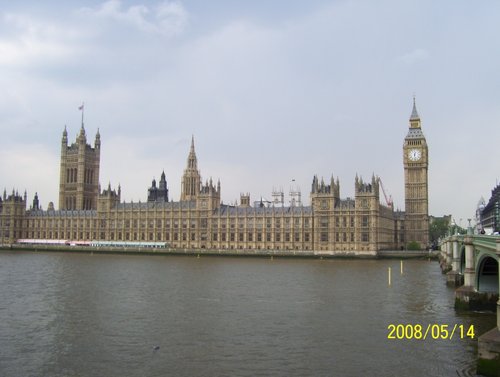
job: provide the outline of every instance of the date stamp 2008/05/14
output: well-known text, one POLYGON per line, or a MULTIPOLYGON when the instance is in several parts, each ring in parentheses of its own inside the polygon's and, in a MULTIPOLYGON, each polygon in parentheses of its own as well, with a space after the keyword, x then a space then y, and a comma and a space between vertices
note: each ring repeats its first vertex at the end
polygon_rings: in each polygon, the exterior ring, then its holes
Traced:
POLYGON ((436 340, 451 340, 455 338, 462 339, 469 338, 474 340, 475 333, 473 324, 468 326, 461 324, 450 325, 446 324, 429 324, 425 325, 417 324, 389 324, 387 328, 388 330, 387 339, 394 340, 425 340, 429 339, 436 340))

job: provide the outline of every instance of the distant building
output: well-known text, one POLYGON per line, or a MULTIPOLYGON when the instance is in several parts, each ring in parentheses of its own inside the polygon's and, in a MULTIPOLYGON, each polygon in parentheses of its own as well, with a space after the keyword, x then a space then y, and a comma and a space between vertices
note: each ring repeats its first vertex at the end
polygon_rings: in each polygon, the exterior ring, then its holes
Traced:
POLYGON ((484 207, 481 213, 481 221, 482 229, 486 230, 490 230, 493 232, 500 232, 500 185, 497 185, 492 191, 491 197, 488 202, 484 207))
POLYGON ((484 231, 482 223, 482 213, 486 205, 485 199, 482 196, 478 202, 475 214, 476 232, 478 234, 482 233, 484 231))
POLYGON ((262 199, 252 207, 249 193, 241 194, 240 204, 228 205, 221 203, 221 185, 219 180, 215 185, 211 177, 203 185, 198 165, 193 136, 181 184, 180 201, 169 201, 166 177, 163 171, 158 187, 154 179, 148 190, 146 203, 121 202, 121 188, 101 190, 99 184, 100 136, 98 131, 93 148, 87 144, 83 123, 75 143, 68 146, 66 128, 63 133, 60 170, 59 210, 50 204, 48 210, 41 210, 37 194, 31 207, 27 210, 27 199, 14 192, 8 196, 5 192, 0 201, 0 243, 14 243, 21 239, 73 242, 86 242, 91 240, 140 242, 144 241, 165 242, 170 248, 187 249, 287 250, 297 252, 308 250, 320 253, 341 253, 373 255, 379 250, 404 248, 409 243, 414 241, 427 248, 429 239, 428 194, 428 149, 414 101, 410 122, 410 127, 403 146, 403 164, 405 172, 405 212, 395 212, 392 205, 381 204, 380 179, 374 175, 367 182, 357 175, 354 182, 355 198, 341 198, 339 180, 332 177, 328 180, 314 176, 312 181, 309 206, 303 206, 297 189, 291 189, 293 197, 288 207, 283 200, 265 205, 262 199))
POLYGON ((429 216, 429 224, 433 224, 436 221, 443 221, 449 226, 451 225, 452 219, 452 215, 436 216, 431 216, 433 215, 429 216))
POLYGON ((163 172, 162 172, 160 181, 159 182, 159 187, 156 186, 156 180, 154 179, 153 178, 152 185, 148 190, 147 202, 168 202, 168 191, 165 173, 163 172))

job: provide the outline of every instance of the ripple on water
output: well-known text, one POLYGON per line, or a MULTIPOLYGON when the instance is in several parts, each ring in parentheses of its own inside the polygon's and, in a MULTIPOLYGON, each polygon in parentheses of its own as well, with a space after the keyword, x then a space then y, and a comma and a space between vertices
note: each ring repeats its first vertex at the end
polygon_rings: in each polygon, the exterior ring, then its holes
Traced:
POLYGON ((486 313, 457 313, 453 308, 453 290, 448 289, 436 263, 423 261, 404 261, 404 274, 394 273, 391 287, 387 283, 387 268, 398 273, 401 262, 390 260, 369 261, 357 260, 275 260, 271 263, 265 259, 104 256, 17 253, 0 255, 0 375, 105 376, 137 375, 162 376, 167 374, 179 376, 217 375, 248 376, 262 375, 271 376, 353 376, 366 374, 368 370, 375 376, 386 375, 390 371, 401 377, 418 375, 435 376, 473 376, 475 372, 475 341, 388 341, 387 326, 391 323, 437 323, 475 325, 479 332, 494 326, 494 316, 486 313))

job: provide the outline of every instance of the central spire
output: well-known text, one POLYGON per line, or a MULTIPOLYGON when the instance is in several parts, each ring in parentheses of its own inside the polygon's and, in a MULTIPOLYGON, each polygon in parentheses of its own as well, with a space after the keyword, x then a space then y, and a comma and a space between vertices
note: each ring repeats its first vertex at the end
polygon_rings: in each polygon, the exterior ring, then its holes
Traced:
POLYGON ((181 200, 191 200, 195 199, 200 191, 201 187, 201 177, 199 172, 197 168, 197 159, 195 151, 194 142, 194 135, 192 135, 191 144, 189 153, 187 161, 187 165, 182 178, 182 185, 181 200))
POLYGON ((196 170, 197 168, 197 159, 195 151, 194 142, 194 135, 192 135, 192 137, 189 155, 188 156, 188 160, 187 169, 192 169, 196 170))

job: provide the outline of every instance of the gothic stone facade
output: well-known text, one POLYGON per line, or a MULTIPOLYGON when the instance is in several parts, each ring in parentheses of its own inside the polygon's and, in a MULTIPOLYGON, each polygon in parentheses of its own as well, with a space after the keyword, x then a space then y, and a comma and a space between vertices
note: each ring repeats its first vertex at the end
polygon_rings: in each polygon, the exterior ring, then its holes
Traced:
MULTIPOLYGON (((203 249, 266 250, 313 251, 319 253, 363 254, 372 255, 379 250, 401 248, 412 236, 423 243, 425 236, 419 235, 426 220, 422 217, 427 209, 416 204, 414 214, 395 212, 393 208, 380 203, 379 178, 374 176, 367 182, 356 176, 354 198, 340 199, 340 182, 332 177, 328 183, 314 175, 310 194, 311 204, 307 206, 278 206, 250 205, 249 194, 242 195, 240 205, 221 204, 221 185, 210 180, 203 184, 198 167, 193 139, 181 183, 182 189, 180 201, 168 201, 168 195, 152 196, 150 188, 147 202, 131 203, 121 202, 121 189, 97 189, 99 162, 100 138, 97 133, 94 149, 87 145, 83 124, 77 142, 67 148, 67 134, 65 129, 62 141, 60 194, 59 209, 50 204, 48 210, 40 210, 37 196, 28 210, 27 198, 16 193, 0 198, 0 244, 13 243, 20 239, 38 239, 82 241, 98 240, 115 241, 149 241, 164 242, 171 248, 192 250, 203 249)), ((413 194, 414 174, 407 174, 408 194, 413 194)), ((404 157, 405 171, 414 167, 404 157)), ((167 193, 166 181, 162 175, 161 189, 167 193)), ((419 197, 426 192, 419 183, 419 197)), ((418 147, 426 157, 426 150, 420 143, 418 147)), ((417 147, 409 143, 411 151, 417 147)))

